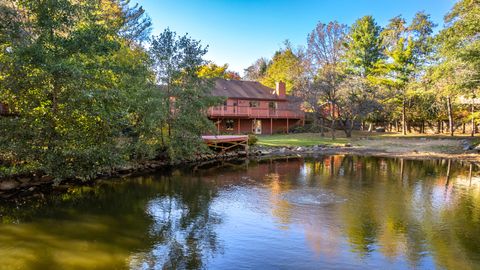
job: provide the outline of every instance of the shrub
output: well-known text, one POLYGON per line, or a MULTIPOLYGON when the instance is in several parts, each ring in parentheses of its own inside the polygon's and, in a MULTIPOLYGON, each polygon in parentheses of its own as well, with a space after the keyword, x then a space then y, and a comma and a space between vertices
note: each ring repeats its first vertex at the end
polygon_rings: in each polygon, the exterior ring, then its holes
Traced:
POLYGON ((248 145, 251 146, 256 144, 258 140, 258 137, 257 136, 253 134, 249 134, 248 137, 248 145))

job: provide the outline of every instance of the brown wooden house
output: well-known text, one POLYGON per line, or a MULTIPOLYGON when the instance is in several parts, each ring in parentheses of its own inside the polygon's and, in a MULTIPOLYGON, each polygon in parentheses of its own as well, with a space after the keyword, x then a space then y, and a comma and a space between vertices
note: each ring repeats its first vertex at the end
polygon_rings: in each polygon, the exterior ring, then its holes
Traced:
POLYGON ((305 116, 301 108, 301 102, 293 96, 286 96, 286 90, 285 83, 279 81, 276 85, 276 89, 272 89, 257 82, 249 81, 217 79, 211 95, 224 97, 227 99, 222 106, 213 107, 208 109, 208 117, 215 122, 218 132, 222 134, 245 134, 249 133, 260 134, 287 133, 290 128, 299 125, 303 125, 305 116))

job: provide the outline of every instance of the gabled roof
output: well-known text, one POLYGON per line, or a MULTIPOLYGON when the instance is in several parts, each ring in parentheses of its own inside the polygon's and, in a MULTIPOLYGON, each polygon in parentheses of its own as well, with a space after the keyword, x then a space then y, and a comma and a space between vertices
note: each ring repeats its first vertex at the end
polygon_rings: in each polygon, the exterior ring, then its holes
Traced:
POLYGON ((215 86, 211 93, 214 96, 219 96, 231 98, 250 99, 277 100, 285 100, 285 98, 279 98, 275 93, 274 89, 265 86, 258 82, 237 80, 217 79, 215 82, 215 86))

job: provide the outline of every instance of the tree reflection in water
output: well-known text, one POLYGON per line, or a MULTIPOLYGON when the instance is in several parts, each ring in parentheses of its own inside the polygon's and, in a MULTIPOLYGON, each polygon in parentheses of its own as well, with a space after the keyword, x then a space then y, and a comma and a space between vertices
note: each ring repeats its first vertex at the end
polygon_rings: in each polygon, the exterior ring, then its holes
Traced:
POLYGON ((149 201, 146 208, 147 213, 152 217, 153 223, 149 232, 156 242, 150 250, 133 255, 129 266, 134 269, 199 269, 204 267, 204 260, 218 252, 220 248, 218 239, 215 232, 215 226, 221 223, 221 217, 210 210, 210 205, 216 196, 216 187, 203 182, 199 178, 187 179, 175 176, 162 179, 163 186, 162 195, 149 201))
POLYGON ((71 188, 68 192, 58 195, 52 194, 23 206, 0 204, 0 249, 1 267, 8 269, 124 269, 221 269, 242 263, 247 268, 311 268, 332 267, 355 269, 360 268, 478 269, 480 264, 480 179, 477 165, 442 160, 426 161, 350 156, 321 156, 316 158, 277 160, 232 164, 200 169, 197 173, 177 171, 127 179, 121 181, 107 180, 91 186, 71 188))
POLYGON ((219 243, 214 228, 221 220, 219 216, 209 211, 212 200, 216 197, 215 187, 196 178, 186 178, 175 173, 157 177, 139 177, 126 181, 102 181, 95 186, 71 188, 66 194, 48 196, 43 200, 35 200, 20 208, 7 204, 0 205, 1 214, 0 233, 0 245, 1 269, 123 269, 128 266, 132 269, 198 269, 203 267, 205 258, 219 251, 219 243))

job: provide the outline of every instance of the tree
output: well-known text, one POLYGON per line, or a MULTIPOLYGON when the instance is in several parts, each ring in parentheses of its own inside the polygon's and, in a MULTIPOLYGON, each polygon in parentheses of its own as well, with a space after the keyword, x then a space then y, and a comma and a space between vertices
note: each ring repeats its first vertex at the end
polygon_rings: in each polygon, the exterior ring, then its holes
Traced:
MULTIPOLYGON (((459 95, 469 96, 473 101, 477 94, 480 84, 480 42, 478 35, 480 28, 478 21, 480 14, 480 2, 477 0, 463 0, 456 3, 452 9, 445 17, 446 28, 439 33, 437 41, 439 46, 437 54, 438 60, 436 75, 434 79, 436 87, 441 87, 446 94, 449 113, 450 132, 453 136, 453 113, 451 109, 451 104, 452 96, 459 95)), ((472 135, 475 133, 474 106, 472 102, 471 118, 472 120, 472 135)))
MULTIPOLYGON (((381 36, 380 38, 381 29, 371 16, 364 16, 356 21, 351 27, 348 35, 348 39, 345 44, 346 48, 345 59, 347 73, 349 77, 347 80, 358 84, 355 88, 354 95, 348 90, 342 95, 345 97, 356 97, 345 104, 355 105, 351 102, 355 100, 363 105, 362 109, 356 108, 351 108, 347 110, 351 112, 362 113, 362 115, 355 116, 355 118, 361 118, 365 119, 378 109, 377 102, 374 102, 376 94, 374 90, 376 90, 375 85, 371 82, 371 78, 377 74, 376 66, 383 57, 383 46, 381 36), (369 108, 363 106, 376 104, 369 108)), ((346 130, 347 128, 346 123, 353 123, 350 113, 344 114, 342 121, 346 130)))
POLYGON ((167 130, 168 150, 171 158, 175 159, 188 157, 206 149, 201 140, 201 135, 214 129, 213 123, 209 120, 204 112, 210 107, 218 104, 220 100, 209 95, 213 85, 211 80, 199 78, 199 72, 205 64, 203 57, 207 51, 207 47, 203 47, 199 41, 192 39, 187 35, 177 37, 176 32, 166 29, 158 37, 153 37, 150 50, 154 65, 158 86, 165 96, 168 110, 165 125, 167 130))
POLYGON ((235 80, 241 80, 241 77, 239 73, 235 71, 231 71, 227 70, 225 76, 226 79, 235 80))
POLYGON ((201 78, 213 79, 214 78, 222 78, 226 79, 239 80, 240 78, 239 74, 233 71, 228 70, 228 64, 224 64, 223 66, 219 66, 212 62, 209 62, 199 68, 198 75, 201 78))
POLYGON ((132 7, 129 0, 118 0, 119 5, 121 10, 121 17, 123 26, 120 29, 119 33, 122 37, 131 42, 137 42, 141 43, 145 41, 149 38, 151 31, 152 25, 151 18, 146 14, 144 9, 137 3, 132 7))
POLYGON ((348 37, 348 41, 345 44, 347 49, 346 54, 346 59, 348 70, 351 73, 365 79, 372 75, 376 72, 375 67, 378 62, 383 58, 383 49, 382 40, 380 36, 381 30, 380 25, 379 27, 371 16, 364 16, 356 21, 351 27, 348 37))
POLYGON ((344 73, 342 59, 344 52, 344 45, 347 32, 347 26, 336 22, 329 22, 328 24, 318 23, 314 30, 308 35, 308 44, 307 53, 313 77, 309 80, 314 81, 303 92, 306 96, 307 103, 312 107, 317 114, 324 112, 325 105, 329 105, 328 109, 330 113, 331 127, 331 133, 332 139, 335 139, 335 125, 338 107, 337 101, 338 99, 338 90, 344 78, 344 73))
POLYGON ((286 83, 286 88, 287 94, 291 94, 294 88, 298 86, 300 82, 298 79, 302 75, 303 71, 303 65, 302 57, 304 56, 299 53, 295 53, 288 42, 286 42, 286 47, 276 52, 272 59, 271 63, 268 67, 263 78, 261 78, 260 82, 265 85, 272 88, 276 88, 276 82, 282 81, 286 83))
POLYGON ((0 52, 5 59, 0 80, 0 99, 7 104, 14 117, 0 117, 0 150, 10 172, 37 171, 51 175, 58 180, 71 177, 86 179, 95 177, 98 173, 123 164, 137 155, 129 151, 137 143, 135 138, 144 138, 145 132, 138 127, 143 120, 133 117, 146 108, 132 100, 132 96, 148 95, 151 88, 151 75, 146 54, 141 48, 130 49, 125 38, 118 35, 124 25, 120 6, 115 1, 72 1, 68 0, 46 1, 22 1, 11 1, 9 5, 1 5, 4 11, 6 6, 16 19, 10 22, 15 24, 15 31, 1 37, 0 52), (134 130, 134 136, 127 130, 134 130), (137 104, 134 111, 132 104, 137 104))
POLYGON ((435 25, 430 21, 429 16, 422 12, 418 12, 415 16, 410 26, 406 26, 406 21, 400 16, 392 18, 381 34, 387 59, 380 61, 377 65, 378 72, 377 76, 372 77, 371 81, 390 90, 387 94, 391 96, 394 102, 400 101, 402 124, 402 133, 406 136, 407 128, 407 108, 409 95, 408 89, 414 89, 408 85, 418 83, 424 73, 424 66, 431 51, 432 29, 435 25))
POLYGON ((406 116, 407 96, 406 89, 414 69, 413 57, 414 51, 414 43, 412 38, 408 37, 407 30, 404 19, 398 16, 391 19, 390 22, 382 33, 383 39, 385 43, 385 53, 388 57, 388 60, 378 65, 384 76, 381 83, 394 91, 393 95, 396 96, 400 95, 402 114, 402 132, 405 136, 407 131, 406 120, 406 116))
POLYGON ((266 72, 267 69, 270 64, 270 61, 265 58, 259 58, 259 59, 255 61, 256 62, 244 70, 245 74, 243 79, 254 81, 259 81, 265 76, 266 72))

